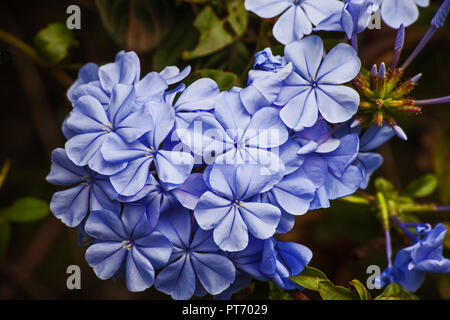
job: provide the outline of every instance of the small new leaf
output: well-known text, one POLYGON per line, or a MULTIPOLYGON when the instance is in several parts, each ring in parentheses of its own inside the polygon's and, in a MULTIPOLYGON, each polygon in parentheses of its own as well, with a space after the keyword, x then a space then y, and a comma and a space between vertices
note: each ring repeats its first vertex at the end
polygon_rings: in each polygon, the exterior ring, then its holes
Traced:
POLYGON ((39 199, 27 197, 26 198, 22 198, 14 202, 12 206, 4 209, 0 210, 0 218, 1 218, 7 221, 19 223, 31 222, 42 219, 49 213, 49 209, 48 204, 44 201, 39 199))
POLYGON ((270 283, 269 281, 269 299, 272 300, 293 300, 293 299, 290 294, 286 291, 282 290, 275 282, 271 281, 270 283))
POLYGON ((409 292, 396 283, 393 283, 386 287, 386 288, 383 293, 376 297, 375 300, 419 300, 419 298, 415 295, 409 292))
POLYGON ((403 193, 408 196, 414 197, 415 198, 419 198, 428 196, 432 194, 436 188, 438 183, 436 176, 432 174, 428 174, 414 181, 407 186, 403 193))
POLYGON ((38 54, 42 59, 51 64, 56 64, 63 60, 68 54, 70 48, 79 45, 75 38, 73 32, 67 28, 63 23, 51 23, 45 28, 39 31, 36 35, 33 42, 35 48, 38 54))

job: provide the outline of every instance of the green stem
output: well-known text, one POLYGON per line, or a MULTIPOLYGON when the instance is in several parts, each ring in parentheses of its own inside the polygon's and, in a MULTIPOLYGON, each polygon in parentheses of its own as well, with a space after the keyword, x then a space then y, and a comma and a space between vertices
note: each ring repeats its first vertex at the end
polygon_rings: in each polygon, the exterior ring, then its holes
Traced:
POLYGON ((42 65, 49 66, 45 61, 40 58, 34 48, 30 46, 21 40, 17 38, 11 34, 1 29, 0 30, 0 41, 2 41, 18 49, 24 53, 36 62, 42 65))

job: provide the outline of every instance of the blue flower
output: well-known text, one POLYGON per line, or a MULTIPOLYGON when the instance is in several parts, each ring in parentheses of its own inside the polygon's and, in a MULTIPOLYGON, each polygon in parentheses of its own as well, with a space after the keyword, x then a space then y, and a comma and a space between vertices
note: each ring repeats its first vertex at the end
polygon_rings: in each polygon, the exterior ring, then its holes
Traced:
POLYGON ((310 206, 310 209, 315 209, 323 207, 329 207, 329 201, 352 194, 358 189, 362 182, 362 175, 360 170, 353 164, 358 154, 359 148, 359 139, 357 133, 349 133, 338 137, 334 134, 340 129, 339 125, 334 128, 330 128, 324 120, 319 120, 313 127, 307 128, 294 134, 292 138, 284 145, 280 149, 280 156, 285 162, 285 173, 290 173, 298 170, 297 174, 311 181, 314 185, 316 189, 315 196, 310 206))
POLYGON ((172 185, 159 182, 153 175, 149 175, 146 184, 135 196, 127 197, 118 195, 117 200, 126 203, 132 202, 141 204, 145 206, 149 222, 151 226, 155 226, 158 222, 161 214, 174 207, 181 205, 188 209, 193 210, 202 194, 208 190, 208 188, 204 182, 202 173, 193 173, 188 176, 185 182, 179 185, 172 185))
POLYGON ((106 138, 101 148, 102 155, 107 162, 124 169, 110 176, 111 182, 115 189, 120 195, 127 196, 134 196, 144 187, 151 172, 151 166, 154 162, 159 180, 164 183, 178 185, 183 183, 189 175, 193 166, 194 160, 191 154, 186 152, 161 149, 161 144, 171 131, 174 125, 175 115, 173 108, 169 104, 150 101, 143 105, 143 110, 148 113, 153 120, 148 132, 140 140, 129 143, 125 141, 118 135, 111 135, 106 138))
POLYGON ((173 105, 175 112, 175 128, 186 128, 192 121, 196 117, 203 112, 207 112, 214 109, 215 101, 220 92, 219 88, 216 82, 208 78, 203 78, 196 81, 186 88, 184 84, 182 84, 170 92, 166 92, 165 100, 167 103, 173 105), (180 95, 174 103, 175 98, 178 93, 182 93, 180 95))
POLYGON ((210 164, 214 163, 231 164, 258 164, 273 172, 282 170, 283 164, 277 155, 269 149, 278 147, 288 139, 288 130, 279 119, 277 108, 265 107, 260 109, 252 115, 247 112, 241 102, 239 88, 234 88, 230 91, 222 92, 217 99, 213 115, 200 115, 185 129, 177 129, 177 134, 183 143, 189 147, 195 154, 203 157, 205 163, 210 164))
POLYGON ((303 289, 288 278, 294 276, 303 271, 310 261, 312 257, 312 253, 310 249, 300 244, 291 242, 278 242, 273 237, 265 241, 262 255, 262 259, 260 263, 260 271, 268 277, 277 283, 280 288, 284 290, 303 289))
POLYGON ((293 64, 294 70, 284 82, 284 85, 275 104, 283 106, 279 116, 287 126, 297 131, 305 127, 312 127, 316 122, 320 113, 324 119, 331 123, 339 123, 349 120, 357 111, 359 104, 359 94, 353 89, 342 84, 352 80, 358 73, 360 69, 360 61, 353 48, 345 44, 339 44, 330 51, 322 61, 324 50, 321 38, 317 36, 312 36, 293 42, 285 47, 285 59, 293 64))
POLYGON ((342 10, 342 3, 336 0, 323 0, 319 1, 315 0, 245 0, 245 8, 264 18, 271 18, 283 13, 275 24, 273 30, 274 37, 282 44, 287 44, 295 40, 301 39, 305 35, 312 33, 312 25, 316 25, 321 21, 327 18, 334 13, 342 10))
POLYGON ((106 111, 101 103, 96 99, 91 96, 82 96, 75 102, 75 106, 66 122, 68 127, 76 133, 65 144, 68 156, 76 165, 83 166, 88 165, 90 169, 102 174, 109 175, 117 172, 121 170, 126 166, 122 163, 114 163, 106 162, 100 151, 107 137, 113 136, 117 139, 123 139, 129 142, 135 141, 142 136, 152 128, 152 120, 151 116, 147 110, 143 108, 138 109, 133 98, 134 93, 132 87, 123 85, 116 85, 113 90, 110 105, 106 111))
POLYGON ((286 64, 285 58, 280 56, 273 56, 271 48, 265 48, 264 50, 257 52, 254 56, 254 60, 253 69, 256 70, 268 71, 273 72, 277 72, 283 68, 286 64))
POLYGON ((292 71, 292 65, 290 63, 277 71, 254 70, 250 70, 248 74, 248 85, 239 92, 242 104, 248 113, 252 114, 264 107, 271 106, 277 98, 283 86, 283 81, 289 76, 292 71))
POLYGON ((323 30, 330 31, 341 31, 345 32, 349 40, 355 35, 365 30, 370 22, 371 16, 374 13, 379 9, 380 0, 344 0, 344 6, 341 12, 336 13, 319 23, 314 30, 319 31, 323 30))
POLYGON ((145 212, 145 207, 138 205, 125 205, 121 217, 109 211, 93 211, 85 224, 85 231, 94 239, 94 243, 86 250, 86 260, 100 279, 109 279, 123 268, 127 286, 130 291, 142 291, 154 285, 155 269, 161 268, 168 262, 172 252, 172 245, 161 233, 152 229, 149 224, 145 212))
POLYGON ((70 227, 76 227, 84 220, 89 211, 106 209, 116 213, 120 212, 120 203, 113 200, 118 196, 109 181, 108 177, 97 174, 86 168, 77 166, 68 158, 65 149, 59 148, 52 151, 52 164, 51 171, 47 177, 47 181, 53 184, 63 186, 71 186, 71 188, 57 192, 53 196, 50 205, 51 212, 65 224, 70 227))
POLYGON ((376 284, 380 286, 384 286, 389 283, 397 283, 410 292, 414 292, 419 289, 423 282, 426 273, 450 273, 450 259, 447 259, 442 256, 442 245, 447 229, 442 223, 437 223, 433 229, 428 225, 428 228, 424 228, 422 224, 415 228, 418 237, 411 246, 402 249, 398 252, 394 261, 393 265, 384 270, 380 278, 376 278, 376 284))
POLYGON ((419 13, 417 6, 423 7, 427 7, 429 4, 429 0, 382 0, 381 7, 381 15, 383 20, 386 24, 392 28, 398 29, 403 24, 404 28, 412 24, 418 19, 419 13))
POLYGON ((182 207, 178 207, 168 211, 162 216, 157 229, 168 238, 172 244, 174 249, 168 265, 161 270, 157 276, 155 283, 156 289, 167 294, 171 295, 173 299, 182 300, 190 299, 194 295, 204 295, 206 292, 215 295, 222 293, 225 290, 234 282, 236 270, 232 262, 227 257, 226 258, 213 241, 211 232, 205 231, 199 228, 192 222, 191 217, 188 211, 182 207))
POLYGON ((273 235, 280 219, 280 209, 268 203, 259 203, 254 197, 265 190, 272 183, 273 177, 267 174, 261 174, 259 166, 243 165, 215 165, 205 179, 211 190, 203 194, 198 202, 194 212, 195 217, 200 227, 205 230, 213 229, 214 242, 224 251, 239 251, 245 249, 249 242, 249 233, 259 239, 267 239, 273 235))
POLYGON ((261 201, 263 202, 272 204, 280 208, 281 212, 281 217, 280 222, 277 228, 277 233, 285 233, 291 230, 294 224, 295 215, 301 215, 305 213, 309 210, 310 204, 314 198, 316 189, 315 185, 306 177, 303 170, 297 170, 292 173, 286 175, 268 191, 262 194, 261 195, 261 201))

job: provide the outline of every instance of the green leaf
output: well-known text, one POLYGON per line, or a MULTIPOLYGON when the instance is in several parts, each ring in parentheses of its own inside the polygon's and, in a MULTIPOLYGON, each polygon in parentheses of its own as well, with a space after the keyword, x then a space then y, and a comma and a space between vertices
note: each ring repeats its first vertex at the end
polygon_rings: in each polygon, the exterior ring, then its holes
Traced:
POLYGON ((0 210, 0 217, 8 221, 13 222, 21 223, 26 222, 30 222, 42 219, 49 213, 49 209, 48 205, 45 201, 35 198, 26 197, 15 201, 11 207, 0 210))
POLYGON ((39 56, 48 63, 55 64, 63 60, 67 56, 69 48, 79 45, 75 38, 73 32, 67 28, 65 24, 59 23, 51 23, 45 28, 39 31, 36 35, 33 42, 35 48, 39 56))
POLYGON ((10 238, 10 226, 8 222, 2 219, 0 219, 0 259, 5 254, 9 244, 10 238))
POLYGON ((335 286, 334 284, 327 280, 323 280, 319 282, 318 287, 318 291, 323 300, 355 300, 358 298, 352 292, 352 291, 346 288, 339 286, 335 286))
POLYGON ((190 74, 186 79, 185 83, 188 85, 193 82, 199 79, 204 78, 210 78, 214 80, 218 85, 221 90, 228 90, 235 86, 239 86, 240 82, 237 75, 230 72, 226 72, 218 70, 210 69, 201 69, 203 70, 198 70, 190 74))
POLYGON ((275 282, 271 281, 270 283, 269 281, 269 299, 272 300, 293 300, 293 299, 290 294, 286 291, 282 290, 275 282))
POLYGON ((396 283, 393 283, 386 287, 386 288, 383 292, 383 293, 376 297, 375 300, 419 300, 419 298, 415 295, 409 292, 396 283))
POLYGON ((319 283, 324 280, 328 280, 328 279, 324 273, 317 269, 312 267, 306 266, 304 270, 299 274, 295 276, 289 277, 289 279, 302 286, 306 288, 311 290, 318 291, 319 289, 319 283))
POLYGON ((428 174, 414 181, 407 186, 403 193, 406 195, 417 198, 425 197, 430 195, 433 193, 437 186, 438 181, 437 180, 436 176, 433 174, 428 174))
POLYGON ((363 205, 369 205, 370 203, 371 202, 367 199, 359 196, 351 195, 338 199, 341 201, 350 202, 348 203, 363 205))
POLYGON ((440 139, 435 148, 433 159, 435 171, 438 181, 438 186, 440 191, 441 199, 442 203, 446 204, 450 203, 450 166, 448 165, 450 162, 450 130, 447 130, 440 139))
POLYGON ((205 56, 220 50, 232 43, 246 31, 248 23, 248 13, 245 9, 243 1, 239 0, 232 0, 227 4, 228 16, 223 19, 219 18, 211 6, 204 7, 195 20, 194 25, 200 33, 199 41, 196 47, 191 51, 183 51, 182 58, 187 60, 205 56), (228 31, 228 27, 230 28, 232 32, 228 31))
POLYGON ((355 288, 361 300, 372 300, 371 294, 370 293, 367 289, 359 280, 355 279, 351 281, 350 282, 349 284, 355 288))
POLYGON ((174 10, 172 6, 172 1, 136 0, 95 0, 103 23, 113 40, 115 40, 120 47, 138 52, 145 52, 158 46, 170 29, 174 10))

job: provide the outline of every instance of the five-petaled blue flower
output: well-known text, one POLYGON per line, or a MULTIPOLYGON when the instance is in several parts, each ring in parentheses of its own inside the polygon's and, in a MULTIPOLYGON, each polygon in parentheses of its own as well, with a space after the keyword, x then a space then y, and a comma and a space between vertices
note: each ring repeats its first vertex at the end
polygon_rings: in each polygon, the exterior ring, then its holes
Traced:
POLYGON ((349 120, 356 112, 360 103, 359 95, 355 90, 342 84, 351 81, 360 71, 360 61, 352 47, 341 43, 335 47, 323 58, 324 53, 323 42, 319 36, 312 36, 293 42, 285 47, 285 60, 292 63, 294 70, 287 78, 275 103, 283 107, 280 112, 280 117, 288 127, 298 131, 305 127, 312 127, 317 121, 319 114, 330 123, 339 123, 349 120))
POLYGON ((342 10, 342 2, 335 0, 245 0, 245 8, 264 18, 271 18, 283 13, 274 26, 273 33, 274 37, 282 44, 287 44, 295 40, 301 39, 302 37, 311 33, 313 26, 318 24, 323 20, 327 18, 334 13, 342 10))
POLYGON ((190 299, 193 295, 202 296, 208 293, 215 295, 220 294, 230 286, 235 279, 236 270, 232 262, 225 256, 221 252, 213 240, 211 232, 200 229, 192 220, 188 211, 182 207, 176 207, 162 215, 159 225, 158 230, 168 238, 173 246, 173 252, 167 265, 158 273, 155 283, 155 287, 160 291, 171 295, 173 299, 182 300, 190 299))
POLYGON ((130 291, 142 291, 152 286, 155 278, 155 270, 165 265, 168 261, 172 252, 172 244, 165 236, 150 227, 144 207, 140 205, 125 205, 121 215, 105 210, 101 211, 93 211, 86 222, 85 230, 95 241, 86 251, 86 260, 100 279, 106 279, 110 278, 123 269, 127 286, 130 291))
POLYGON ((215 165, 205 179, 211 190, 202 195, 194 211, 195 218, 202 229, 208 230, 213 229, 214 242, 224 251, 239 251, 245 249, 249 242, 249 233, 260 239, 267 239, 273 235, 279 222, 281 213, 279 208, 269 203, 260 203, 254 198, 269 187, 274 177, 268 174, 261 174, 259 166, 247 165, 215 165))

